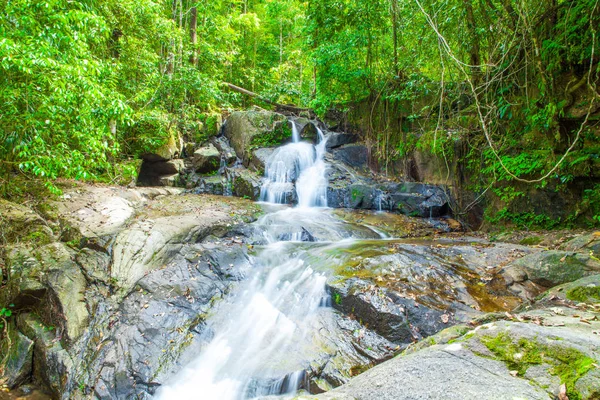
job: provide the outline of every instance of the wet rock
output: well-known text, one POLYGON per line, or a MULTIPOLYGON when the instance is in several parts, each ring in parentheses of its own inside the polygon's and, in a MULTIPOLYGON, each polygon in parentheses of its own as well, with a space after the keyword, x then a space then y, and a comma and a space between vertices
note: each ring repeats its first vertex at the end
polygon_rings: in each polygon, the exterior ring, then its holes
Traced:
POLYGON ((332 150, 344 145, 356 143, 358 140, 358 136, 354 134, 347 133, 341 132, 331 132, 328 137, 326 147, 328 151, 332 151, 332 150))
POLYGON ((31 340, 34 341, 33 374, 33 378, 35 382, 40 384, 51 393, 53 398, 63 398, 63 394, 66 390, 68 382, 75 372, 72 358, 63 347, 55 327, 46 325, 35 315, 27 313, 19 315, 17 325, 20 331, 31 340))
POLYGON ((262 179, 255 173, 244 168, 228 168, 226 171, 227 180, 231 183, 231 191, 234 196, 246 198, 252 200, 259 200, 262 183, 262 179))
POLYGON ((328 183, 327 194, 328 206, 335 208, 347 208, 398 211, 406 215, 428 218, 436 218, 450 213, 449 202, 449 196, 445 188, 440 186, 409 182, 400 183, 390 182, 379 183, 358 173, 342 163, 336 161, 331 158, 326 158, 330 163, 328 171, 328 183))
POLYGON ((301 139, 310 141, 310 142, 314 143, 318 143, 319 141, 319 136, 318 131, 315 125, 311 122, 311 123, 306 124, 302 130, 300 131, 300 135, 301 139))
POLYGON ((333 301, 333 306, 346 314, 353 315, 371 329, 389 340, 399 344, 407 344, 434 334, 450 325, 465 322, 485 311, 510 311, 523 302, 509 290, 508 283, 498 272, 497 263, 508 263, 515 254, 515 249, 505 245, 490 245, 482 242, 479 247, 459 242, 429 242, 405 240, 386 247, 366 242, 357 244, 348 249, 349 256, 337 258, 339 266, 334 277, 330 279, 328 285, 333 301))
POLYGON ((262 176, 264 174, 266 165, 268 160, 271 156, 276 150, 275 148, 260 148, 252 151, 252 157, 250 161, 250 167, 254 168, 255 171, 262 176))
POLYGON ((312 234, 303 227, 302 229, 301 238, 300 240, 304 242, 315 242, 316 240, 312 234))
POLYGON ((251 110, 253 111, 235 112, 228 118, 224 128, 224 134, 228 138, 238 157, 242 160, 244 165, 248 167, 251 157, 251 153, 252 147, 267 147, 279 145, 286 141, 290 140, 292 135, 291 128, 287 119, 284 115, 264 110, 251 110))
POLYGON ((333 150, 333 155, 334 159, 340 161, 349 166, 357 170, 365 172, 369 170, 368 163, 368 150, 365 145, 355 144, 346 144, 348 145, 343 145, 333 150))
POLYGON ((196 183, 196 188, 194 189, 194 193, 199 194, 204 194, 223 195, 227 194, 227 182, 225 177, 218 175, 213 176, 199 177, 196 183))
POLYGON ((350 279, 342 285, 329 286, 329 289, 335 301, 334 307, 348 315, 352 314, 359 318, 363 324, 387 339, 395 343, 410 343, 436 333, 445 327, 441 317, 445 312, 421 306, 411 299, 404 299, 394 292, 386 289, 371 288, 372 283, 356 279, 350 279))
POLYGON ((117 235, 113 244, 111 278, 115 280, 124 293, 128 293, 134 286, 139 279, 149 272, 161 266, 180 250, 183 243, 194 242, 224 228, 227 224, 231 224, 232 219, 225 208, 212 208, 205 198, 193 195, 160 198, 152 204, 152 208, 147 208, 137 221, 117 235))
POLYGON ((600 262, 596 259, 588 254, 550 250, 541 252, 527 256, 517 260, 505 268, 504 273, 508 276, 514 277, 515 283, 518 284, 528 281, 546 288, 566 283, 575 281, 583 277, 600 273, 600 262))
POLYGON ((136 291, 126 298, 113 315, 103 310, 110 319, 108 325, 113 327, 104 334, 103 345, 100 349, 88 348, 91 364, 79 379, 94 389, 97 398, 148 398, 162 382, 176 370, 187 364, 211 336, 205 322, 212 305, 228 291, 230 284, 241 277, 241 271, 249 268, 250 260, 243 245, 234 243, 223 248, 209 241, 201 244, 188 244, 175 255, 164 268, 151 272, 139 281, 136 291), (121 354, 127 354, 126 359, 121 354))
POLYGON ((213 138, 212 142, 219 152, 220 152, 223 163, 228 166, 233 166, 237 160, 237 157, 234 149, 230 146, 229 141, 223 136, 219 137, 213 138))
POLYGON ((17 330, 13 324, 9 324, 4 331, 8 334, 8 338, 5 337, 0 345, 0 370, 2 373, 0 376, 0 386, 4 386, 13 389, 27 382, 31 378, 33 359, 33 341, 28 338, 17 330))
POLYGON ((196 172, 201 173, 212 173, 217 171, 220 167, 221 159, 221 155, 217 149, 213 144, 208 144, 210 145, 200 148, 194 152, 193 161, 193 167, 196 172))

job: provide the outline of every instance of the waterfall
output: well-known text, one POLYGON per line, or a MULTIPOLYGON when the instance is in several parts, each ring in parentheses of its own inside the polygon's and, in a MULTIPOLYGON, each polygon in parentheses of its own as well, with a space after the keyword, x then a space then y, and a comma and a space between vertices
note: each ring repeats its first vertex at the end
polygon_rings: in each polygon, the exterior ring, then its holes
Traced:
POLYGON ((318 142, 316 146, 306 142, 300 142, 300 135, 296 123, 292 121, 293 142, 289 144, 276 149, 266 163, 265 170, 265 182, 262 186, 260 200, 272 203, 286 204, 297 200, 298 207, 327 207, 327 190, 326 167, 324 160, 327 139, 317 126, 318 142))
POLYGON ((326 228, 337 233, 337 224, 319 208, 327 206, 326 192, 327 188, 325 156, 326 137, 318 128, 318 145, 301 142, 296 124, 292 122, 293 142, 277 149, 267 162, 261 200, 272 203, 289 203, 290 198, 297 197, 298 207, 265 214, 255 225, 263 232, 268 244, 258 251, 254 259, 255 265, 249 273, 250 278, 239 284, 234 293, 216 307, 215 314, 209 322, 214 335, 196 359, 185 367, 169 383, 158 390, 156 396, 160 400, 212 399, 235 400, 258 398, 265 396, 296 393, 305 377, 306 361, 310 359, 307 352, 317 351, 314 337, 319 335, 320 317, 333 311, 325 305, 331 304, 325 288, 326 276, 314 270, 305 260, 311 249, 301 248, 302 243, 316 240, 303 226, 326 228), (287 229, 287 233, 280 235, 279 228, 287 229))

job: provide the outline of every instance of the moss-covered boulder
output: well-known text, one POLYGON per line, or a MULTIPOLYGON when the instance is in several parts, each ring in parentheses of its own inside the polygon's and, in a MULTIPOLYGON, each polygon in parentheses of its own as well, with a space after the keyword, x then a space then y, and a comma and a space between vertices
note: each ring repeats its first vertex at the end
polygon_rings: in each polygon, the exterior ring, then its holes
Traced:
POLYGON ((325 394, 298 398, 302 399, 337 400, 371 399, 423 399, 428 398, 509 400, 518 398, 537 399, 567 398, 571 399, 592 400, 600 398, 600 371, 597 366, 600 361, 599 342, 596 332, 600 323, 593 320, 593 314, 567 308, 553 309, 508 316, 514 320, 506 321, 502 320, 475 327, 466 325, 454 327, 428 338, 409 348, 401 355, 376 367, 353 379, 348 383, 325 394))
POLYGON ((248 166, 251 159, 251 151, 256 148, 277 146, 292 139, 292 130, 289 121, 284 115, 264 110, 253 110, 248 111, 233 112, 227 120, 224 129, 225 135, 230 141, 239 158, 243 161, 244 165, 248 166))
POLYGON ((27 243, 33 246, 43 245, 49 243, 55 239, 52 230, 44 220, 37 214, 27 207, 4 200, 0 198, 0 237, 4 244, 9 243, 27 243))
POLYGON ((212 144, 200 148, 194 152, 193 157, 193 165, 196 172, 205 174, 217 172, 220 167, 221 160, 221 156, 217 148, 212 144))
POLYGON ((23 384, 30 378, 32 370, 33 354, 33 341, 28 338, 17 330, 14 324, 9 323, 5 330, 6 337, 2 337, 0 344, 0 386, 5 386, 11 389, 23 384))
POLYGON ((261 191, 262 180, 257 174, 252 171, 242 168, 231 168, 226 170, 227 179, 230 185, 231 193, 235 196, 257 201, 259 199, 261 191))
POLYGON ((517 283, 528 281, 532 282, 543 287, 548 288, 577 280, 584 277, 600 273, 600 261, 595 257, 588 254, 550 250, 532 254, 517 260, 505 268, 505 274, 517 283))
POLYGON ((592 252, 596 257, 600 258, 600 232, 595 232, 593 233, 579 236, 569 241, 563 246, 561 248, 567 251, 573 251, 592 252))
POLYGON ((585 277, 578 280, 554 287, 544 294, 544 299, 553 298, 560 298, 558 299, 568 300, 579 303, 600 303, 600 274, 585 277))

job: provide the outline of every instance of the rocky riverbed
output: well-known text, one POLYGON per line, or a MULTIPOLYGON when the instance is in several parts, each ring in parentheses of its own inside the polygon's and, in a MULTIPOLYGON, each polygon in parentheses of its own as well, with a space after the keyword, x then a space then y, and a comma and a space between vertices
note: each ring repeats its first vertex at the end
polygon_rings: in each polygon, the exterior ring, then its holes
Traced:
MULTIPOLYGON (((3 331, 0 349, 0 399, 28 398, 77 399, 146 399, 178 388, 178 378, 190 371, 217 341, 233 331, 254 333, 253 326, 231 325, 233 315, 246 314, 247 292, 276 293, 273 329, 282 327, 278 320, 287 318, 279 350, 236 374, 245 378, 243 398, 282 394, 317 399, 533 398, 600 399, 600 236, 597 232, 518 234, 494 237, 456 232, 461 227, 447 215, 450 200, 444 187, 408 182, 387 182, 369 174, 360 146, 352 135, 328 133, 326 198, 331 208, 302 209, 254 202, 260 194, 264 169, 279 145, 292 135, 288 119, 262 111, 232 114, 220 137, 200 146, 186 146, 187 160, 174 160, 156 155, 147 159, 139 179, 162 187, 130 188, 73 184, 64 186, 62 197, 30 207, 0 200, 2 242, 0 303, 3 331), (170 187, 177 182, 188 188, 170 187), (311 303, 311 313, 302 312, 311 303)), ((299 136, 310 142, 316 140, 317 125, 307 120, 295 120, 299 136)), ((290 177, 288 202, 294 204, 296 178, 290 177)), ((223 361, 223 377, 239 366, 223 361)), ((238 354, 253 360, 259 352, 238 354)), ((253 338, 240 336, 241 348, 253 338)))

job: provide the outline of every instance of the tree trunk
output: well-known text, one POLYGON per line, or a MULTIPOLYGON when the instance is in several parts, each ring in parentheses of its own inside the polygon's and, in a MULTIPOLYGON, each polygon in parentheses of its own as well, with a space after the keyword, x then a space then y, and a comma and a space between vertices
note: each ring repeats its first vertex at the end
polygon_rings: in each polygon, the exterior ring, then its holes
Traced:
POLYGON ((480 67, 481 62, 480 57, 480 47, 475 18, 471 0, 463 0, 463 4, 466 12, 466 20, 468 32, 471 38, 470 49, 469 51, 470 55, 470 61, 472 73, 472 78, 475 85, 479 84, 481 68, 480 67))
POLYGON ((192 49, 192 53, 190 59, 191 65, 197 66, 198 61, 197 56, 197 7, 192 7, 190 11, 190 37, 192 49))
POLYGON ((397 9, 398 5, 398 0, 392 0, 392 8, 393 40, 394 69, 395 75, 397 78, 399 75, 398 50, 397 47, 398 40, 397 29, 397 19, 398 13, 397 9))

